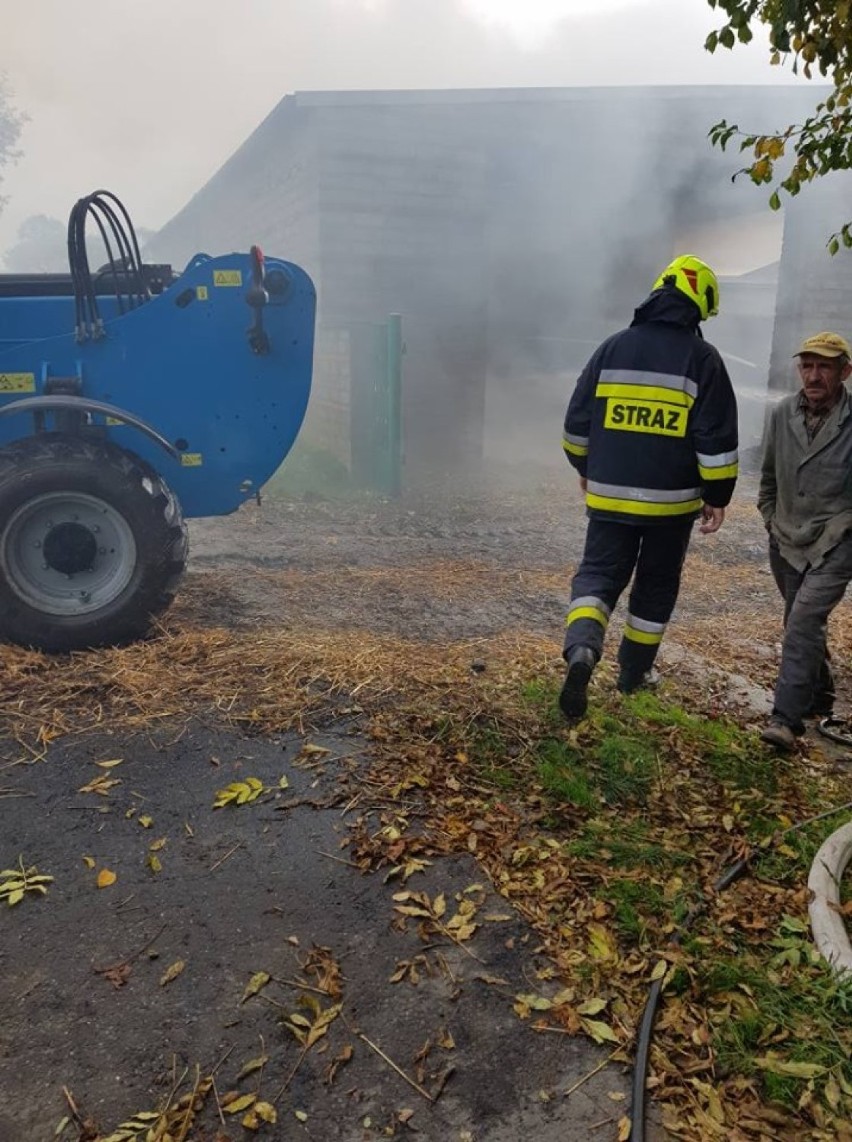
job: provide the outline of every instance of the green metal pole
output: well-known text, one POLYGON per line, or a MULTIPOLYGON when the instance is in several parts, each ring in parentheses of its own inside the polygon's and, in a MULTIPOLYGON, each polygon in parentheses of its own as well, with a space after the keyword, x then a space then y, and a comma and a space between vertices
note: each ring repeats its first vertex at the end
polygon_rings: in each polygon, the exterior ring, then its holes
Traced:
POLYGON ((402 319, 400 314, 389 314, 387 324, 387 400, 388 424, 387 491, 389 495, 398 496, 401 490, 402 434, 401 401, 402 373, 402 319))

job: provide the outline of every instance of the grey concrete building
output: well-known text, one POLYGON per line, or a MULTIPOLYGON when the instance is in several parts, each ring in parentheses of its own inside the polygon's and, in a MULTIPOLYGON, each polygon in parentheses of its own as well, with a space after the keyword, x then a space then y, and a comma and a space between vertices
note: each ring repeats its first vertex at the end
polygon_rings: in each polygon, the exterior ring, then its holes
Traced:
MULTIPOLYGON (((402 313, 405 347, 402 419, 406 476, 478 468, 483 456, 519 464, 558 454, 562 412, 577 371, 599 339, 626 323, 662 265, 702 228, 741 226, 741 245, 749 243, 749 218, 766 209, 766 192, 731 177, 740 156, 711 148, 706 132, 721 117, 755 130, 770 130, 804 117, 819 93, 799 86, 768 88, 647 88, 308 93, 286 96, 214 177, 158 235, 151 252, 179 265, 195 252, 247 247, 252 241, 307 268, 317 284, 321 306, 311 430, 351 461, 352 411, 354 345, 362 331, 393 313, 402 313)), ((707 330, 727 355, 735 381, 765 392, 776 288, 772 268, 760 275, 727 277, 732 305, 707 330)), ((802 208, 803 224, 788 238, 784 257, 790 264, 823 252, 814 230, 827 221, 802 208)), ((841 326, 852 263, 838 264, 838 319, 841 326)), ((714 263, 714 247, 689 250, 714 263)), ((795 272, 781 287, 796 296, 795 272)))
POLYGON ((787 208, 781 261, 769 378, 770 389, 783 392, 790 388, 794 374, 791 357, 803 337, 822 330, 837 331, 852 340, 852 252, 843 248, 832 258, 825 246, 831 234, 852 219, 852 174, 844 172, 826 176, 790 202, 787 208))

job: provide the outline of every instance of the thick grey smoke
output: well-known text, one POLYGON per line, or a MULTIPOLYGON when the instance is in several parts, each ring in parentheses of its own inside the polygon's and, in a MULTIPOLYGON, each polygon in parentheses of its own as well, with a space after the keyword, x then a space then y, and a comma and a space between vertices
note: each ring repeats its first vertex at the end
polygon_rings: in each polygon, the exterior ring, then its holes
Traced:
POLYGON ((0 60, 21 107, 31 115, 22 142, 25 157, 8 178, 9 206, 0 221, 0 247, 11 243, 22 220, 38 213, 64 219, 75 198, 100 184, 124 196, 140 224, 159 227, 192 195, 288 91, 300 90, 766 82, 791 77, 769 67, 759 42, 747 50, 710 57, 701 47, 707 31, 719 21, 701 0, 599 0, 599 4, 578 3, 536 48, 525 48, 498 24, 484 25, 463 0, 179 0, 88 0, 82 9, 63 0, 41 0, 36 4, 8 5, 0 60))

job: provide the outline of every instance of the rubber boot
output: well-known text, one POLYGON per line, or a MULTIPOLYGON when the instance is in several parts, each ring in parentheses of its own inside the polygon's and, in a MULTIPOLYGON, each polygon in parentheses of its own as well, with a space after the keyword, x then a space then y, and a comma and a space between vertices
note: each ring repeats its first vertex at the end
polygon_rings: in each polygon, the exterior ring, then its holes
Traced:
POLYGON ((579 646, 570 651, 567 661, 567 674, 559 698, 559 705, 566 719, 572 721, 584 716, 588 708, 587 688, 596 663, 594 652, 589 647, 579 646))

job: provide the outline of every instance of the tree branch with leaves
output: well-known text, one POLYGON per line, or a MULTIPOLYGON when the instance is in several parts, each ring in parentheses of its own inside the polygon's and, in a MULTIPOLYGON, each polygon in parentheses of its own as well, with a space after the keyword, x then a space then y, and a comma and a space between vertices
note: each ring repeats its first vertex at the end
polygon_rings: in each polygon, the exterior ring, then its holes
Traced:
MULTIPOLYGON (((812 79, 816 73, 831 80, 833 91, 817 104, 812 115, 801 124, 792 124, 777 133, 762 134, 747 132, 723 120, 713 126, 709 134, 712 142, 724 150, 733 139, 739 140, 740 152, 750 152, 748 164, 734 175, 745 174, 757 185, 775 184, 768 204, 777 211, 782 205, 781 192, 795 196, 811 182, 833 171, 852 170, 852 0, 707 0, 711 7, 725 13, 726 23, 708 36, 704 47, 712 53, 720 46, 728 49, 752 41, 756 23, 768 28, 772 64, 779 66, 791 60, 792 72, 812 79)), ((833 255, 841 245, 852 248, 852 222, 848 222, 829 238, 827 245, 833 255)))
MULTIPOLYGON (((0 183, 2 183, 3 168, 15 162, 21 156, 17 148, 22 128, 26 118, 16 107, 4 74, 0 73, 0 183)), ((6 199, 0 194, 0 210, 5 205, 6 199)))

